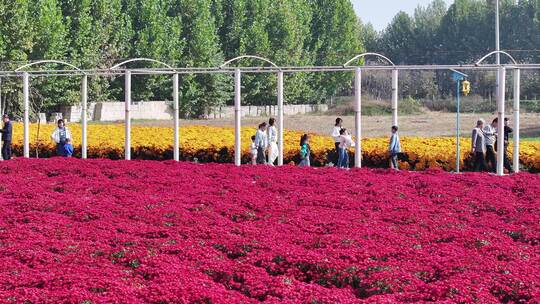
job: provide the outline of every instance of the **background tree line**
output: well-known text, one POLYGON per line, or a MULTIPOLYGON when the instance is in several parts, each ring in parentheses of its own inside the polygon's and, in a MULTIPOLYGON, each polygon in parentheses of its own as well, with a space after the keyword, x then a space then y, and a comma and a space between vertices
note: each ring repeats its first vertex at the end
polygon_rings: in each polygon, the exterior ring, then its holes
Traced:
MULTIPOLYGON (((124 59, 138 57, 150 57, 178 67, 215 67, 232 57, 248 54, 266 57, 280 65, 340 65, 363 50, 358 19, 349 0, 79 0, 0 0, 0 62, 3 70, 12 70, 25 62, 44 59, 64 60, 82 68, 107 68, 124 59)), ((181 102, 185 116, 195 116, 204 112, 207 107, 226 104, 232 101, 232 76, 216 75, 186 75, 181 77, 181 102)), ((306 74, 287 75, 286 102, 292 103, 320 102, 349 88, 348 73, 320 74, 306 74)), ((42 111, 50 111, 58 106, 79 103, 79 77, 36 77, 31 80, 33 104, 43 104, 42 111)), ((245 104, 274 104, 276 95, 275 75, 258 75, 246 74, 243 78, 245 104)), ((133 100, 170 100, 172 91, 170 76, 134 76, 133 81, 133 100)), ((89 82, 89 101, 94 102, 112 100, 123 100, 123 77, 90 77, 89 82)), ((10 112, 21 112, 21 79, 2 79, 2 97, 10 112)), ((261 62, 242 61, 241 65, 260 65, 261 62)), ((53 65, 43 68, 59 68, 53 65)))
MULTIPOLYGON (((362 41, 367 50, 384 53, 397 64, 471 64, 486 54, 495 49, 495 0, 457 0, 448 7, 443 0, 434 0, 429 6, 417 8, 412 16, 403 12, 398 13, 383 32, 376 32, 370 24, 361 25, 361 33, 362 41)), ((540 63, 540 0, 500 0, 500 32, 501 50, 507 50, 519 63, 540 63)), ((400 76, 401 95, 418 99, 431 99, 451 97, 455 90, 455 85, 451 80, 451 73, 444 71, 425 71, 421 72, 405 72, 400 76)), ((484 99, 494 98, 495 93, 496 73, 467 71, 474 86, 473 93, 484 99)), ((540 71, 522 71, 522 99, 540 99, 540 71)), ((373 73, 363 81, 384 98, 388 98, 389 86, 388 75, 381 73, 373 73)), ((511 73, 508 73, 507 92, 512 93, 511 73)), ((500 60, 504 63, 508 61, 503 55, 500 60)), ((492 57, 490 62, 494 63, 496 57, 492 57)))
MULTIPOLYGON (((12 70, 25 62, 44 59, 58 59, 70 62, 82 68, 107 68, 124 59, 138 57, 154 58, 179 67, 214 67, 235 56, 250 54, 266 57, 280 65, 340 65, 353 56, 366 50, 383 53, 399 64, 449 64, 470 63, 494 49, 494 0, 457 0, 448 8, 442 0, 436 0, 427 7, 420 7, 411 15, 399 12, 384 31, 378 32, 358 19, 349 0, 36 0, 0 0, 0 65, 3 70, 12 70)), ((522 62, 538 63, 540 58, 540 0, 501 0, 501 46, 522 62)), ((210 75, 182 75, 181 80, 181 104, 184 115, 193 117, 203 113, 209 107, 232 103, 232 75, 210 75)), ((333 96, 351 94, 352 73, 299 73, 286 76, 286 103, 323 103, 333 96)), ((37 111, 53 111, 58 105, 78 104, 80 80, 76 77, 32 78, 32 105, 39 105, 37 111)), ((447 71, 416 72, 400 72, 400 94, 402 98, 427 99, 435 100, 452 96, 454 86, 447 71)), ((269 74, 244 74, 243 79, 243 103, 248 104, 275 104, 276 76, 269 74)), ((133 81, 133 100, 170 100, 172 91, 170 76, 134 76, 133 81)), ((123 76, 113 77, 91 77, 89 84, 90 102, 123 100, 123 76)), ((390 84, 388 72, 372 72, 364 75, 364 89, 376 97, 383 99, 389 98, 390 84)), ((21 80, 10 78, 2 81, 2 100, 10 112, 21 112, 21 80)), ((495 90, 495 73, 470 73, 474 93, 485 99, 493 98, 495 90)), ((523 72, 523 99, 537 99, 540 91, 540 76, 538 71, 523 72)), ((244 60, 241 65, 261 65, 258 61, 244 60)))

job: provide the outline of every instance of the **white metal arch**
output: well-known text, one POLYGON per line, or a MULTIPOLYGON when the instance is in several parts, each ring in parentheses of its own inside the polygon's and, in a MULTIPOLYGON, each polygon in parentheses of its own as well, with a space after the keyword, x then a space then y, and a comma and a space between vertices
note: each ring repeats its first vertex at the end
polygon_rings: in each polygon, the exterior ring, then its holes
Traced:
MULTIPOLYGON (((519 161, 520 151, 520 81, 520 70, 517 66, 513 71, 513 86, 514 90, 513 103, 513 124, 514 130, 513 134, 514 140, 513 149, 513 166, 515 173, 519 172, 520 160, 519 161)), ((505 102, 506 88, 505 86, 506 80, 506 68, 503 66, 499 66, 498 71, 498 81, 499 85, 497 89, 497 118, 499 122, 497 130, 498 134, 504 134, 505 102)), ((517 61, 508 53, 504 51, 492 51, 483 57, 474 64, 478 66, 489 57, 495 54, 502 54, 509 58, 514 65, 518 66, 517 61)), ((504 158, 506 153, 497 153, 497 175, 504 175, 504 158)), ((505 149, 503 140, 499 140, 497 150, 502 151, 505 149)))
MULTIPOLYGON (((243 59, 256 59, 265 62, 278 69, 277 76, 277 93, 278 115, 278 122, 279 126, 278 137, 278 165, 283 165, 283 128, 284 130, 283 119, 284 84, 283 77, 284 79, 284 74, 280 67, 268 59, 259 56, 251 55, 243 55, 231 59, 223 63, 218 69, 222 69, 234 62, 243 59)), ((241 164, 242 151, 241 146, 241 68, 235 68, 234 76, 235 96, 234 100, 235 114, 235 165, 240 166, 241 164)))
POLYGON ((485 60, 489 57, 495 54, 502 54, 507 56, 513 63, 514 64, 518 64, 516 60, 508 53, 504 51, 494 51, 487 54, 475 63, 475 65, 479 65, 485 60))
MULTIPOLYGON (((362 148, 361 115, 361 84, 362 70, 358 65, 355 69, 354 91, 355 117, 355 167, 360 168, 361 166, 362 154, 362 148)), ((398 69, 392 69, 392 122, 394 126, 398 125, 398 69)), ((375 56, 383 59, 395 67, 395 65, 392 60, 385 56, 377 53, 367 52, 355 56, 344 64, 343 67, 345 68, 355 61, 368 56, 375 56)))
POLYGON ((126 64, 133 62, 148 62, 157 63, 170 69, 174 69, 173 67, 168 64, 158 60, 147 58, 135 58, 127 60, 126 60, 117 64, 110 68, 110 70, 114 70, 126 64))
POLYGON ((53 63, 65 65, 70 67, 76 70, 81 71, 81 69, 74 65, 66 62, 65 61, 53 60, 41 60, 39 61, 38 61, 26 64, 21 66, 14 70, 16 72, 22 71, 23 69, 36 65, 44 64, 49 63, 53 63))
POLYGON ((395 64, 387 57, 381 54, 372 52, 367 52, 355 56, 344 64, 343 66, 346 67, 356 60, 363 58, 367 56, 375 56, 381 58, 385 60, 393 66, 395 66, 395 64))
POLYGON ((251 55, 243 55, 231 59, 222 64, 219 68, 223 68, 236 61, 243 59, 256 59, 270 64, 274 67, 279 68, 276 64, 268 59, 259 56, 251 55))
MULTIPOLYGON (((125 160, 131 160, 131 102, 132 98, 131 93, 131 83, 132 71, 126 68, 125 73, 125 81, 124 85, 125 101, 124 99, 125 107, 125 160)), ((179 74, 174 72, 172 81, 173 83, 173 94, 174 126, 174 136, 173 157, 175 161, 179 161, 179 144, 180 146, 179 137, 179 74)), ((111 67, 109 70, 115 70, 129 63, 136 62, 150 62, 159 64, 171 70, 175 69, 170 65, 161 61, 149 58, 133 58, 119 63, 111 67)))
POLYGON ((81 145, 82 149, 81 153, 83 158, 86 158, 87 144, 86 122, 87 100, 87 74, 76 66, 67 62, 58 60, 39 60, 41 61, 32 62, 21 66, 14 70, 14 72, 23 72, 23 101, 24 111, 23 122, 24 126, 23 135, 23 153, 25 158, 29 158, 30 154, 29 131, 29 104, 30 94, 29 85, 30 79, 29 72, 23 70, 36 65, 51 63, 60 64, 73 68, 73 69, 82 73, 83 79, 81 85, 81 95, 82 113, 81 113, 83 124, 82 141, 81 145))

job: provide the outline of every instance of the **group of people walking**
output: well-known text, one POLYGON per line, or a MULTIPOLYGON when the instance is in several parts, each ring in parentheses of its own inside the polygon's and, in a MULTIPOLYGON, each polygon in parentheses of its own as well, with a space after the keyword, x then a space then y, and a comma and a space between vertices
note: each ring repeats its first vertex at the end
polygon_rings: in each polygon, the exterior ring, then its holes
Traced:
POLYGON ((252 160, 252 164, 266 164, 271 166, 275 166, 275 162, 278 157, 279 153, 277 142, 278 142, 278 135, 277 130, 275 126, 275 118, 270 118, 268 123, 264 122, 259 125, 256 134, 252 138, 251 150, 252 160))
MULTIPOLYGON (((495 118, 491 124, 486 124, 484 119, 479 119, 475 127, 472 132, 472 151, 474 155, 474 171, 481 172, 485 172, 487 171, 495 173, 497 169, 497 144, 501 137, 497 132, 498 124, 498 118, 495 118)), ((513 132, 512 128, 508 126, 509 119, 505 117, 504 124, 504 133, 502 137, 504 141, 504 151, 500 152, 503 153, 504 167, 510 173, 514 172, 512 165, 508 157, 507 149, 509 144, 509 134, 513 132)))
MULTIPOLYGON (((274 166, 279 154, 278 143, 278 134, 274 118, 270 118, 268 123, 264 122, 259 125, 256 134, 251 137, 252 142, 250 147, 251 153, 251 163, 254 165, 267 165, 274 166)), ((336 118, 331 134, 335 144, 335 155, 334 164, 337 168, 346 169, 350 169, 349 150, 356 146, 349 131, 343 127, 343 118, 336 118)), ((398 171, 398 156, 401 152, 401 146, 397 126, 393 126, 391 130, 392 134, 390 138, 388 151, 390 168, 398 171)), ((311 149, 309 143, 310 138, 308 134, 303 134, 300 139, 300 149, 299 154, 300 160, 298 166, 307 167, 311 166, 311 149)))
MULTIPOLYGON (((356 146, 350 134, 347 129, 343 127, 343 119, 338 117, 335 121, 335 124, 332 130, 331 135, 334 140, 336 157, 334 160, 337 168, 349 169, 349 149, 356 146)), ((401 148, 400 139, 398 133, 398 126, 392 126, 391 131, 392 133, 389 142, 388 152, 389 158, 389 167, 395 170, 399 170, 398 163, 398 156, 401 152, 401 148)))
POLYGON ((335 124, 333 129, 331 135, 334 140, 335 146, 335 151, 337 156, 336 163, 336 167, 344 169, 349 169, 349 149, 355 146, 351 136, 346 128, 342 127, 343 121, 341 118, 336 118, 335 124))
MULTIPOLYGON (((250 147, 251 153, 251 163, 254 165, 267 165, 274 166, 279 155, 278 140, 278 134, 274 118, 270 118, 268 123, 264 122, 259 125, 256 134, 251 137, 252 142, 250 147)), ((305 166, 309 167, 311 163, 310 159, 311 155, 311 150, 309 144, 309 136, 305 134, 300 137, 300 159, 299 166, 305 166)))
MULTIPOLYGON (((334 141, 336 155, 335 162, 337 168, 348 169, 349 167, 349 149, 354 147, 355 145, 353 140, 347 129, 343 127, 343 119, 338 117, 332 131, 331 135, 334 141)), ((399 138, 397 126, 392 126, 392 134, 390 137, 390 141, 388 145, 388 151, 390 167, 395 170, 398 170, 398 156, 401 152, 401 144, 399 138)))
MULTIPOLYGON (((61 119, 57 121, 57 126, 51 135, 51 139, 56 145, 56 156, 71 157, 74 151, 72 143, 72 136, 70 131, 65 125, 64 120, 61 119)), ((8 114, 5 114, 2 116, 3 128, 0 130, 2 142, 2 147, 1 152, 3 160, 10 160, 12 157, 12 147, 13 131, 13 127, 12 123, 8 114)))

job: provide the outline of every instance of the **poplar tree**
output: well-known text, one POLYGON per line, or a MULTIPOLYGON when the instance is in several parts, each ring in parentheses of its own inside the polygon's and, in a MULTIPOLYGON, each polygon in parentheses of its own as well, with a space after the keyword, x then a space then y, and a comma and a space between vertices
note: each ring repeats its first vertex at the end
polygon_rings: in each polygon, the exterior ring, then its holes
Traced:
MULTIPOLYGON (((182 37, 186 43, 183 54, 182 66, 193 67, 215 67, 221 65, 224 61, 223 55, 220 49, 219 40, 215 25, 215 21, 211 13, 212 0, 180 0, 180 10, 182 18, 182 37)), ((224 105, 226 100, 230 99, 230 87, 231 81, 227 79, 231 76, 220 74, 198 74, 196 75, 183 75, 181 83, 182 91, 182 109, 184 114, 193 116, 205 114, 210 107, 224 105)))
MULTIPOLYGON (((311 35, 310 51, 316 65, 324 66, 341 65, 354 56, 363 52, 363 48, 358 33, 360 32, 358 18, 354 11, 352 4, 349 0, 310 0, 313 12, 311 31, 311 35)), ((352 83, 352 77, 351 73, 329 73, 327 74, 319 73, 313 75, 313 83, 315 92, 314 97, 314 101, 322 101, 330 97, 345 92, 350 91, 352 83)))
MULTIPOLYGON (((133 27, 136 34, 133 51, 131 57, 141 57, 155 59, 173 66, 180 62, 184 45, 182 38, 182 26, 181 17, 173 9, 173 3, 169 0, 140 0, 130 15, 138 17, 133 19, 133 27)), ((141 100, 171 100, 172 90, 171 75, 164 75, 162 76, 138 76, 133 79, 134 86, 137 90, 134 93, 135 98, 141 100)), ((163 68, 163 66, 156 64, 150 64, 150 66, 163 68)))
MULTIPOLYGON (((306 0, 291 0, 289 1, 274 1, 270 6, 269 36, 271 41, 271 48, 273 51, 273 59, 279 65, 304 66, 308 66, 312 64, 311 58, 307 49, 309 45, 310 27, 312 15, 311 9, 306 0)), ((301 103, 310 102, 313 93, 309 83, 309 76, 305 73, 297 73, 288 75, 287 76, 285 92, 285 101, 289 103, 301 103)))

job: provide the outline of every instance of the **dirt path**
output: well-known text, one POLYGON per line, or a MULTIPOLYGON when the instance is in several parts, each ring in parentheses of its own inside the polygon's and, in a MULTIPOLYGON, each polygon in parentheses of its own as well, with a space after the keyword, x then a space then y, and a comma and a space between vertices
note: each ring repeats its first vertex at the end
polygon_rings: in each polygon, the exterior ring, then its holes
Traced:
MULTIPOLYGON (((425 114, 400 116, 399 120, 401 136, 420 136, 424 137, 443 136, 454 136, 456 131, 456 114, 429 112, 425 114)), ((328 134, 332 128, 335 117, 326 115, 297 115, 293 116, 286 116, 284 120, 284 124, 287 129, 323 134, 328 134)), ((362 119, 362 132, 367 137, 387 136, 391 125, 391 116, 364 116, 362 119)), ((540 114, 533 114, 523 113, 521 116, 521 131, 522 137, 540 137, 540 114)), ((478 118, 483 118, 489 122, 496 116, 493 114, 461 114, 461 131, 464 136, 468 136, 475 124, 478 118)), ((215 120, 182 120, 180 125, 204 125, 234 127, 234 119, 217 119, 215 120)), ((263 121, 267 121, 267 118, 261 117, 247 117, 242 119, 242 126, 255 126, 263 121)), ((134 125, 168 126, 172 126, 172 122, 168 121, 135 121, 134 125)), ((350 129, 354 129, 354 116, 344 116, 344 126, 350 129)))

